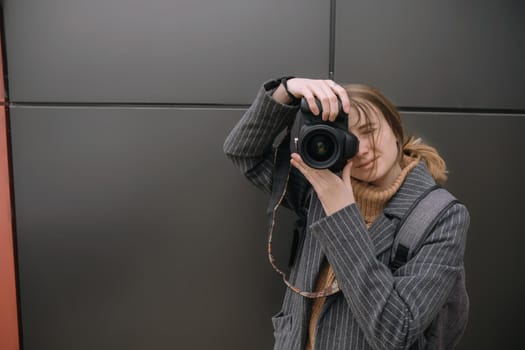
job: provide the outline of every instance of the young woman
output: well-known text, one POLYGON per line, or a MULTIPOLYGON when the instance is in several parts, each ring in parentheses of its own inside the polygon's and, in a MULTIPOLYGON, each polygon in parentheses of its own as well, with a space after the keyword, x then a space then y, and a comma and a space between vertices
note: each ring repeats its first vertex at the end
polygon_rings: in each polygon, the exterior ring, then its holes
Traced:
MULTIPOLYGON (((297 101, 304 97, 313 113, 324 120, 335 120, 339 112, 338 97, 349 118, 349 130, 359 138, 359 150, 338 175, 327 169, 314 169, 305 164, 298 153, 293 153, 290 160, 292 168, 284 204, 297 212, 308 210, 307 225, 290 276, 290 282, 308 295, 298 293, 290 288, 286 292, 282 309, 273 319, 275 342, 275 349, 389 349, 453 348, 455 344, 438 345, 440 334, 429 332, 431 324, 439 317, 453 289, 463 274, 463 261, 469 218, 468 211, 462 204, 456 203, 446 210, 411 260, 394 272, 388 267, 397 224, 418 197, 429 188, 446 180, 445 163, 434 149, 413 138, 405 139, 399 114, 393 104, 375 89, 364 85, 339 85, 332 81, 294 78, 286 81, 271 81, 263 85, 253 103, 225 141, 224 150, 227 155, 255 185, 270 193, 274 163, 273 141, 280 132, 292 124, 298 109, 297 101), (315 99, 321 102, 323 112, 320 116, 315 99)), ((447 325, 462 332, 466 324, 466 319, 446 320, 447 325)))

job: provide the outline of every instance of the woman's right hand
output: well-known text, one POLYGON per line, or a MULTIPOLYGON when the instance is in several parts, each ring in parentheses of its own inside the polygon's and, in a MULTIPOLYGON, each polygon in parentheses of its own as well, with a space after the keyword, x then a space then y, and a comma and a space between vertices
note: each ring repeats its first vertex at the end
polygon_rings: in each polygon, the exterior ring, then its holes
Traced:
MULTIPOLYGON (((319 109, 315 101, 315 97, 320 101, 323 112, 321 117, 325 121, 335 121, 339 112, 338 101, 338 96, 341 101, 344 113, 349 113, 350 109, 350 103, 347 92, 343 87, 331 80, 297 78, 293 78, 287 81, 288 91, 297 98, 305 97, 310 109, 314 115, 319 115, 319 109)), ((273 95, 276 97, 285 97, 286 92, 281 84, 273 95)))

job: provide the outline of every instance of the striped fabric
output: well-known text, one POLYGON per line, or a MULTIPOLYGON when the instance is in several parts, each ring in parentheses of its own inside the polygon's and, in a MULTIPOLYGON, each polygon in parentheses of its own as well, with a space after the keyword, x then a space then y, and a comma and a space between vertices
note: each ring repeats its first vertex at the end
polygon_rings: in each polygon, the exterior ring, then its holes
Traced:
MULTIPOLYGON (((310 198, 307 230, 299 245, 299 250, 289 280, 303 290, 312 291, 322 262, 325 256, 334 270, 343 291, 327 298, 318 321, 314 349, 330 350, 345 349, 409 349, 418 341, 418 348, 425 348, 424 332, 444 304, 457 278, 463 271, 463 258, 469 221, 468 210, 461 204, 453 205, 438 223, 414 258, 393 274, 388 267, 396 225, 416 198, 434 183, 424 164, 420 163, 409 174, 399 190, 386 206, 382 214, 368 230, 355 203, 327 217, 315 193, 310 198)), ((271 189, 272 157, 272 143, 277 134, 292 123, 297 108, 279 104, 270 97, 270 93, 261 88, 254 102, 224 142, 224 152, 256 186, 269 193, 271 189)), ((274 328, 275 350, 303 350, 306 342, 311 301, 288 289, 284 298, 282 309, 272 320, 274 328)), ((310 186, 299 172, 294 171, 290 178, 290 189, 285 202, 290 209, 299 210, 306 205, 305 200, 310 186)))

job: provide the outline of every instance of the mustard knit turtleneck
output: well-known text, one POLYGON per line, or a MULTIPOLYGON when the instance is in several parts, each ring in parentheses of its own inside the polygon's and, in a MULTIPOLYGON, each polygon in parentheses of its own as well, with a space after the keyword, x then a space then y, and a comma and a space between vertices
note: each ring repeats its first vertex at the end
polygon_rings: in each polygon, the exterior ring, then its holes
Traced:
MULTIPOLYGON (((392 184, 387 188, 381 188, 353 178, 351 179, 353 191, 356 203, 369 229, 381 213, 387 203, 399 189, 408 174, 418 163, 419 159, 404 156, 401 165, 402 169, 400 174, 392 184)), ((322 308, 327 298, 317 298, 312 300, 311 316, 310 320, 306 350, 311 350, 315 341, 315 333, 318 320, 322 308)), ((320 269, 317 280, 315 291, 320 291, 331 285, 334 281, 336 276, 332 268, 325 259, 320 269)))

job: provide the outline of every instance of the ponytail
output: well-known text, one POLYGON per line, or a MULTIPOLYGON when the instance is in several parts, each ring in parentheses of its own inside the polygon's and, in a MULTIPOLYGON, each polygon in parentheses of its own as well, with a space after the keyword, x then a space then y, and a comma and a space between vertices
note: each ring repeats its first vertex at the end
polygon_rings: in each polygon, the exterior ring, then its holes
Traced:
POLYGON ((404 142, 402 149, 404 154, 414 158, 421 158, 425 163, 431 175, 438 184, 442 185, 446 182, 448 173, 444 159, 439 154, 436 149, 423 143, 422 142, 421 138, 416 138, 412 136, 404 142))

